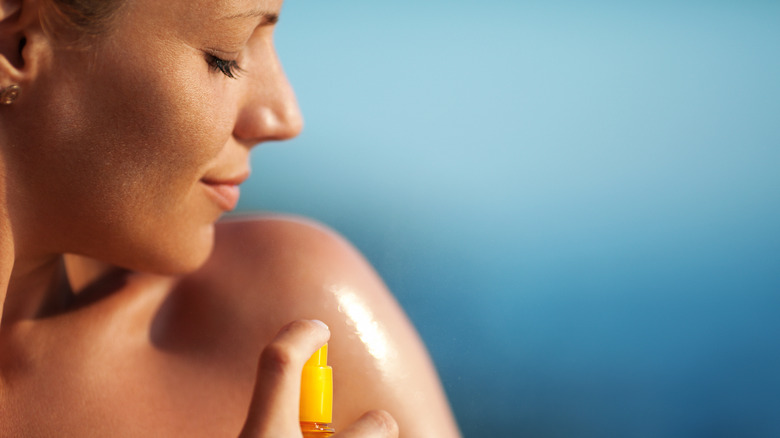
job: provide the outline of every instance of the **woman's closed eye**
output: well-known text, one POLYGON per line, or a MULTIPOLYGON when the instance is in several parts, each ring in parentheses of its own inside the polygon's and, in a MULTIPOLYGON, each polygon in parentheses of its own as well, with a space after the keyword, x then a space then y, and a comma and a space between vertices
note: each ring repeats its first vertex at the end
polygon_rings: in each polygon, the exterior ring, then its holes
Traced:
POLYGON ((236 79, 238 75, 243 71, 235 60, 226 60, 218 57, 212 54, 206 53, 206 59, 208 64, 213 71, 218 71, 230 78, 236 79))

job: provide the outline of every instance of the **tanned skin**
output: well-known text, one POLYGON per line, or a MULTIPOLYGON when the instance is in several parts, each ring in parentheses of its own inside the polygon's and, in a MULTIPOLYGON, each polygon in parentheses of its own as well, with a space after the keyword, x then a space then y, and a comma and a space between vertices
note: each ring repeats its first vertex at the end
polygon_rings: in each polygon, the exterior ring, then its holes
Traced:
POLYGON ((0 403, 0 436, 154 437, 299 437, 297 410, 300 370, 309 355, 328 340, 335 381, 334 423, 341 437, 449 437, 459 435, 433 366, 417 334, 378 276, 358 252, 332 231, 303 219, 277 216, 249 217, 219 222, 220 217, 235 206, 238 185, 249 176, 249 151, 257 144, 294 137, 302 130, 302 117, 273 48, 272 35, 283 4, 280 0, 128 0, 110 29, 87 49, 65 45, 42 26, 44 10, 40 0, 0 0, 0 89, 17 83, 23 91, 11 105, 0 106, 0 403))

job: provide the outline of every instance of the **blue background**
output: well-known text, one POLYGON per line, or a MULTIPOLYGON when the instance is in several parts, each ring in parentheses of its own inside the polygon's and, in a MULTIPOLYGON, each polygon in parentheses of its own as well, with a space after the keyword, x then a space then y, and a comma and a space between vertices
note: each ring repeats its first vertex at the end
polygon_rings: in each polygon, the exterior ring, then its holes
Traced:
POLYGON ((591 1, 315 1, 288 0, 276 33, 277 45, 308 122, 303 135, 288 144, 264 145, 253 154, 254 175, 243 192, 241 210, 274 210, 311 216, 342 232, 368 256, 416 323, 435 360, 465 436, 602 437, 780 437, 780 33, 780 2, 752 1, 591 1))

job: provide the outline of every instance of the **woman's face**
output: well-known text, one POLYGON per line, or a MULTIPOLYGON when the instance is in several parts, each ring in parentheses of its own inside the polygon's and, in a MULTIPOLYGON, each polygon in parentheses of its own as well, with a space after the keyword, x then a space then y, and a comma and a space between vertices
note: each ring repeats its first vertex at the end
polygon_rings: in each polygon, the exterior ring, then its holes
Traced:
POLYGON ((282 0, 128 0, 113 30, 99 41, 95 48, 83 51, 52 47, 49 56, 39 56, 39 72, 33 84, 24 90, 25 103, 37 116, 18 131, 26 151, 17 155, 15 179, 24 181, 20 190, 26 224, 33 224, 28 240, 43 251, 80 253, 134 269, 171 273, 194 269, 204 261, 212 247, 214 222, 225 211, 234 208, 238 184, 249 175, 249 149, 258 142, 291 138, 300 131, 302 122, 295 99, 277 59, 272 42, 273 25, 282 5, 282 0))

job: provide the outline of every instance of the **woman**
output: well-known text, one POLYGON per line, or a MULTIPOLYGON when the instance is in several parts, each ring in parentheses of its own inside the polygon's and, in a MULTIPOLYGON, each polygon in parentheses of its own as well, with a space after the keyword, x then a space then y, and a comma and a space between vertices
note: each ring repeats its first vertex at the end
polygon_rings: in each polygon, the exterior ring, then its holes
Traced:
POLYGON ((303 220, 280 217, 255 218, 214 224, 221 214, 236 207, 239 185, 248 175, 248 153, 255 144, 294 137, 301 129, 301 116, 275 54, 271 38, 282 0, 0 0, 0 304, 0 436, 300 436, 297 419, 298 382, 303 361, 330 337, 330 362, 335 372, 335 425, 341 436, 454 436, 458 433, 425 350, 403 314, 369 266, 349 245, 326 229, 303 220))

